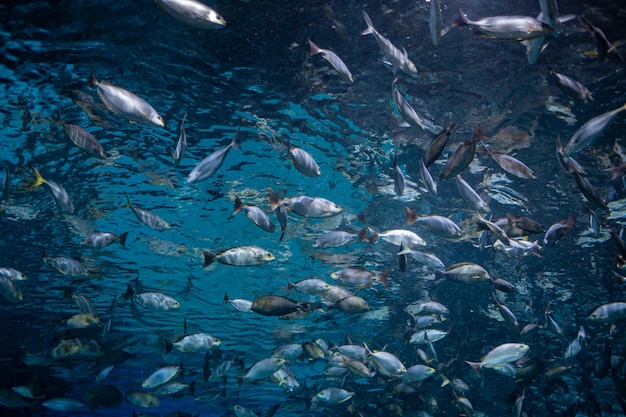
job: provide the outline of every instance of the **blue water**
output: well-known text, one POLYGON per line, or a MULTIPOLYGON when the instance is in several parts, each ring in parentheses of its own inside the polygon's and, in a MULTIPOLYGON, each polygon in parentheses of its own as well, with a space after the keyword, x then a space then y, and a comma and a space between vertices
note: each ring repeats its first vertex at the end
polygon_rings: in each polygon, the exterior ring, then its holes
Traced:
MULTIPOLYGON (((233 414, 233 405, 245 405, 261 415, 280 402, 276 415, 392 415, 382 405, 398 405, 401 415, 456 415, 454 391, 436 376, 416 385, 418 393, 405 397, 393 391, 399 381, 382 376, 336 380, 325 377, 332 351, 323 359, 301 358, 290 366, 302 388, 290 393, 271 381, 237 383, 245 370, 283 344, 320 340, 341 345, 347 339, 395 354, 407 367, 419 362, 415 347, 407 345, 407 304, 432 299, 445 304, 451 312, 437 327, 449 335, 435 344, 442 376, 463 379, 472 388, 464 394, 477 412, 489 416, 510 415, 515 399, 525 392, 524 411, 528 416, 583 415, 621 415, 611 377, 597 378, 593 369, 608 338, 610 323, 592 323, 587 316, 599 305, 624 299, 624 287, 613 285, 616 249, 606 230, 597 238, 589 237, 583 196, 555 158, 555 136, 565 141, 588 119, 623 104, 626 94, 623 71, 593 55, 595 44, 576 19, 565 24, 560 39, 552 39, 536 65, 528 65, 523 45, 480 37, 467 28, 451 28, 435 48, 428 32, 428 2, 270 2, 224 1, 212 4, 228 22, 224 29, 204 31, 184 26, 146 1, 84 1, 16 2, 0 6, 0 79, 2 88, 0 158, 12 171, 11 193, 0 209, 0 266, 21 270, 29 279, 18 283, 25 298, 19 303, 0 302, 3 322, 0 333, 0 390, 30 384, 34 376, 44 381, 46 399, 64 397, 84 401, 84 392, 102 384, 114 385, 122 393, 139 389, 145 377, 164 365, 182 365, 181 383, 195 383, 195 391, 176 396, 160 395, 160 408, 143 409, 127 403, 95 409, 96 415, 171 415, 176 412, 207 416, 233 414), (440 182, 437 198, 420 191, 417 157, 433 136, 430 132, 404 127, 391 99, 392 71, 379 61, 382 55, 372 36, 361 37, 366 9, 378 31, 406 49, 418 68, 418 75, 400 74, 399 88, 422 117, 443 128, 453 119, 459 125, 445 154, 430 170, 437 177, 447 155, 481 126, 492 149, 512 154, 534 170, 539 179, 526 181, 506 174, 481 152, 463 177, 489 202, 493 220, 510 213, 532 217, 546 227, 577 214, 577 230, 554 245, 517 259, 477 246, 478 232, 453 180, 440 182), (427 249, 447 264, 473 262, 516 285, 519 293, 501 297, 523 326, 533 320, 525 312, 530 305, 539 325, 548 302, 565 335, 558 337, 545 328, 528 338, 510 330, 494 310, 490 284, 467 285, 439 280, 410 259, 406 272, 399 271, 396 246, 358 241, 340 248, 314 248, 315 238, 330 230, 369 227, 379 231, 405 227, 405 205, 421 213, 448 216, 465 231, 458 241, 444 240, 415 225, 408 227, 427 240, 427 249), (287 291, 287 283, 315 276, 335 285, 329 273, 351 266, 379 272, 390 269, 389 285, 354 290, 372 308, 368 313, 347 314, 327 307, 295 321, 240 312, 223 303, 224 295, 252 300, 261 295, 284 295, 300 301, 320 302, 320 297, 287 291), (79 91, 100 104, 95 88, 86 86, 91 70, 97 78, 128 89, 148 101, 165 118, 166 128, 141 127, 99 108, 104 125, 94 124, 73 100, 79 91), (504 342, 528 343, 531 358, 545 368, 534 379, 517 380, 486 369, 479 378, 464 361, 477 361, 492 348, 504 342), (305 219, 291 213, 283 241, 275 215, 269 212, 268 188, 283 196, 308 195, 327 198, 343 207, 343 214, 325 219, 305 219), (225 379, 204 381, 204 355, 164 351, 164 341, 183 337, 185 320, 188 333, 203 331, 223 341, 211 364, 237 356, 245 365, 233 365, 225 379), (95 340, 105 352, 121 350, 130 354, 99 384, 94 380, 107 363, 107 353, 52 359, 49 352, 61 339, 95 340), (203 269, 202 249, 217 252, 241 245, 259 245, 277 258, 261 266, 239 267, 216 263, 203 269), (95 135, 108 153, 105 162, 91 158, 72 144, 55 123, 59 107, 66 122, 80 125, 95 135), (204 182, 188 184, 185 177, 206 155, 229 144, 241 123, 240 150, 232 149, 218 173, 204 182), (177 298, 181 309, 154 313, 123 299, 128 283, 177 298), (101 323, 85 330, 66 329, 65 320, 79 312, 73 301, 62 297, 67 288, 92 299, 101 323), (549 78, 545 59, 592 90, 594 102, 572 102, 549 78), (27 189, 33 179, 30 163, 47 179, 64 185, 77 209, 73 215, 60 214, 45 188, 27 189), (587 346, 571 363, 573 372, 555 381, 546 380, 545 370, 568 363, 561 358, 582 324, 588 333, 587 346), (322 57, 307 57, 307 38, 339 55, 354 74, 355 84, 345 84, 322 57), (278 229, 272 235, 256 227, 243 213, 230 217, 235 197, 266 210, 278 229), (50 256, 76 257, 90 269, 90 277, 71 279, 41 260, 44 247, 50 256), (302 147, 318 161, 322 175, 311 179, 294 169, 287 157, 287 143, 302 147), (79 244, 91 231, 130 232, 125 247, 90 248, 79 244), (308 406, 315 393, 335 385, 356 393, 351 401, 325 408, 308 406), (161 233, 141 224, 125 205, 127 193, 133 205, 155 212, 174 226, 161 233), (188 150, 177 168, 169 156, 178 139, 177 129, 185 112, 188 150), (404 197, 394 195, 392 163, 395 150, 409 183, 404 197), (521 195, 516 202, 496 197, 503 186, 521 195)), ((626 131, 622 114, 596 144, 576 157, 603 198, 613 200, 603 217, 608 229, 619 232, 623 221, 619 206, 626 196, 620 180, 612 181, 605 169, 622 161, 611 147, 626 131)), ((559 3, 561 14, 584 14, 618 44, 626 35, 619 1, 559 3)), ((470 18, 507 14, 536 15, 540 9, 535 2, 440 1, 446 28, 463 8, 470 18)), ((42 400, 28 400, 30 407, 1 408, 3 415, 66 415, 43 407, 42 400)), ((624 356, 624 323, 618 321, 612 355, 624 356)), ((625 369, 622 364, 615 370, 623 385, 625 369)), ((92 415, 84 407, 73 415, 92 415)))

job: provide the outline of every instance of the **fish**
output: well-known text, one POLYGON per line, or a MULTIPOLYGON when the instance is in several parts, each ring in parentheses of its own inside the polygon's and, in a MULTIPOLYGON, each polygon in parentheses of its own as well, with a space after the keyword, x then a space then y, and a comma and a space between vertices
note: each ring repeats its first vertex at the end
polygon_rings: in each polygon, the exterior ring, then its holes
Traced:
POLYGON ((103 248, 117 242, 123 247, 125 247, 126 240, 129 232, 127 231, 118 236, 112 233, 108 232, 96 232, 92 233, 85 237, 81 244, 97 248, 103 248))
POLYGON ((563 149, 563 155, 569 157, 581 151, 595 142, 609 126, 621 111, 626 110, 626 103, 619 108, 606 112, 591 119, 584 123, 572 136, 563 149))
POLYGON ((407 51, 403 48, 402 51, 396 47, 393 43, 378 32, 374 27, 370 17, 364 10, 363 13, 363 17, 366 23, 367 27, 361 34, 362 36, 372 34, 375 38, 382 52, 394 68, 405 71, 409 73, 417 73, 417 69, 415 65, 408 57, 407 51))
POLYGON ((177 166, 179 165, 184 155, 187 145, 187 140, 186 133, 184 127, 185 122, 187 115, 187 111, 185 113, 179 127, 179 136, 177 144, 175 149, 171 153, 174 165, 177 166))
POLYGON ((19 287, 13 278, 5 275, 0 274, 0 295, 4 300, 15 303, 19 302, 23 300, 23 295, 19 287))
POLYGON ((626 302, 615 302, 604 304, 598 307, 590 314, 589 319, 593 321, 600 322, 611 322, 619 320, 622 320, 626 318, 626 302))
POLYGON ((242 246, 231 248, 216 254, 215 253, 203 250, 202 252, 204 256, 204 269, 216 260, 223 264, 238 266, 247 266, 258 265, 269 262, 275 259, 274 255, 262 248, 252 245, 247 246, 242 246))
POLYGON ((283 358, 273 357, 269 357, 260 360, 250 367, 247 371, 242 378, 243 381, 254 382, 262 380, 268 378, 286 363, 286 360, 283 358))
POLYGON ((160 402, 157 396, 148 391, 134 390, 129 390, 125 395, 126 400, 132 405, 143 408, 156 408, 160 407, 160 402))
POLYGON ((296 146, 290 145, 288 153, 289 158, 296 169, 303 174, 309 177, 314 178, 318 177, 322 173, 317 163, 313 157, 307 152, 301 148, 296 146))
POLYGON ((404 192, 405 186, 405 180, 404 175, 402 171, 398 165, 397 150, 394 156, 394 164, 393 168, 394 176, 394 189, 397 196, 402 196, 404 192))
POLYGON ((553 33, 554 29, 548 25, 535 18, 528 16, 509 15, 499 16, 487 17, 474 21, 470 20, 464 12, 460 9, 460 16, 450 26, 455 27, 468 26, 482 34, 495 39, 514 40, 518 41, 527 40, 544 37, 553 33))
POLYGON ((95 86, 99 97, 108 110, 126 119, 130 122, 155 127, 165 127, 165 123, 163 119, 152 106, 144 100, 133 93, 123 88, 114 85, 106 81, 98 82, 92 68, 88 83, 89 86, 95 86))
POLYGON ((539 0, 540 9, 541 11, 540 15, 537 19, 549 25, 553 30, 552 35, 556 38, 558 38, 561 30, 561 21, 559 17, 558 7, 557 0, 539 0))
POLYGON ((266 316, 283 316, 297 312, 308 312, 310 307, 308 303, 303 303, 292 300, 286 297, 271 295, 261 296, 254 299, 251 306, 251 311, 266 316))
POLYGON ((330 305, 329 304, 329 308, 337 309, 341 312, 351 314, 367 312, 370 308, 366 300, 361 297, 354 295, 350 295, 352 296, 345 297, 330 305))
POLYGON ((431 0, 429 7, 429 31, 433 45, 437 46, 439 42, 442 35, 442 22, 441 11, 440 7, 439 0, 431 0))
POLYGON ((583 195, 588 201, 592 208, 597 208, 605 210, 608 210, 608 207, 601 196, 597 190, 589 181, 586 177, 582 175, 577 172, 573 172, 576 182, 577 186, 583 195))
POLYGON ((425 126, 424 121, 417 113, 414 109, 406 99, 400 92, 397 85, 398 77, 397 71, 392 82, 392 95, 396 108, 405 121, 412 127, 421 129, 426 130, 425 126))
POLYGON ((62 125, 64 131, 68 138, 80 149, 90 156, 100 159, 106 159, 106 155, 103 147, 94 135, 82 127, 74 124, 69 124, 62 120, 61 114, 61 110, 59 107, 58 114, 57 125, 62 125))
MULTIPOLYGON (((521 216, 514 216, 507 213, 506 217, 508 225, 512 226, 516 228, 520 229, 525 232, 532 234, 544 233, 545 229, 540 223, 534 220, 527 217, 521 216)), ((511 235, 510 231, 508 234, 511 235)))
POLYGON ((165 366, 155 371, 142 382, 142 388, 147 389, 151 389, 164 384, 174 379, 180 374, 181 370, 180 366, 165 366))
POLYGON ((458 125, 454 121, 450 121, 449 125, 442 131, 433 138, 426 149, 423 155, 423 161, 425 166, 429 167, 439 158, 446 146, 449 139, 451 135, 454 131, 458 125))
POLYGON ((486 137, 484 135, 477 125, 474 130, 474 135, 472 139, 465 142, 458 147, 448 159, 440 174, 440 179, 443 180, 455 177, 459 174, 471 163, 474 158, 476 150, 476 142, 486 137))
POLYGON ((258 227, 270 233, 274 232, 275 228, 274 224, 265 213, 262 209, 252 205, 245 205, 236 195, 234 205, 234 209, 231 215, 231 217, 243 210, 246 214, 248 218, 254 222, 258 227))
POLYGON ((479 231, 485 230, 490 232, 506 246, 511 246, 511 242, 508 236, 504 230, 499 226, 495 223, 483 218, 478 212, 476 217, 472 218, 476 224, 479 231))
POLYGON ((277 194, 270 192, 270 209, 273 211, 281 206, 285 206, 291 211, 303 217, 321 218, 334 216, 341 213, 343 210, 340 206, 333 202, 321 197, 300 196, 292 197, 284 199, 280 199, 277 194))
POLYGON ((375 242, 379 239, 381 239, 388 243, 398 246, 409 248, 416 248, 422 246, 426 246, 426 241, 412 231, 401 229, 388 230, 380 233, 368 228, 371 235, 370 242, 375 242))
POLYGON ((382 374, 389 377, 399 377, 407 371, 406 366, 394 355, 385 351, 371 351, 368 346, 364 343, 366 350, 366 359, 370 359, 371 361, 382 374))
POLYGON ((100 320, 95 314, 82 312, 72 316, 65 321, 65 324, 68 329, 77 329, 86 328, 96 324, 100 324, 100 320))
POLYGON ((294 283, 288 280, 288 284, 287 289, 290 290, 295 289, 295 290, 306 294, 317 295, 324 293, 330 289, 330 284, 323 280, 313 277, 298 281, 294 283))
POLYGON ((10 279, 14 281, 19 281, 26 280, 27 278, 25 274, 13 268, 4 267, 0 267, 0 276, 3 276, 10 279))
POLYGON ((330 405, 334 405, 343 403, 347 401, 353 397, 355 393, 346 390, 342 388, 334 387, 329 387, 331 388, 326 388, 316 393, 311 400, 311 403, 317 406, 330 405))
POLYGON ((497 308, 500 314, 504 320, 508 327, 516 333, 520 333, 520 328, 519 323, 514 313, 503 303, 498 299, 494 292, 493 298, 497 308))
POLYGON ((215 10, 201 2, 194 0, 153 0, 157 7, 170 16, 191 27, 201 29, 218 29, 223 28, 226 24, 225 19, 215 10))
POLYGON ((428 170, 425 164, 423 159, 423 155, 420 155, 418 163, 419 163, 419 167, 420 175, 422 182, 425 186, 428 192, 433 196, 437 196, 437 184, 428 170))
POLYGON ((63 214, 74 214, 74 206, 65 188, 56 182, 49 181, 44 179, 36 168, 31 165, 31 168, 36 177, 35 181, 28 186, 29 189, 45 184, 56 205, 63 214))
POLYGON ((446 337, 448 333, 444 331, 436 329, 422 329, 412 334, 409 339, 409 344, 426 344, 429 340, 432 344, 446 337))
POLYGON ((594 25, 584 16, 580 16, 579 19, 587 31, 592 35, 596 42, 596 48, 601 59, 608 59, 620 68, 624 68, 624 59, 616 46, 610 41, 608 39, 602 30, 594 25))
POLYGON ((2 182, 1 188, 0 203, 9 199, 11 193, 12 183, 12 172, 11 165, 7 162, 5 162, 4 171, 4 176, 2 182))
POLYGON ((182 337, 173 343, 165 340, 165 354, 169 353, 174 348, 183 353, 205 353, 221 345, 221 340, 207 333, 194 333, 182 337))
POLYGON ((365 288, 371 286, 375 282, 379 282, 383 287, 387 287, 387 279, 391 271, 387 270, 379 274, 360 268, 346 268, 332 273, 330 274, 331 278, 338 281, 347 286, 357 288, 365 288))
POLYGON ((227 294, 225 293, 223 301, 223 303, 229 303, 237 310, 243 312, 252 312, 251 308, 253 302, 249 300, 243 299, 233 299, 229 298, 227 294))
POLYGON ((475 362, 466 361, 478 375, 482 368, 495 368, 518 360, 526 355, 529 350, 529 345, 518 343, 504 343, 494 348, 483 357, 480 362, 475 362))
POLYGON ((460 194, 463 199, 468 207, 479 213, 485 214, 490 212, 490 209, 488 205, 476 192, 460 175, 454 177, 460 194))
POLYGON ((421 381, 426 379, 432 376, 436 371, 435 369, 429 366, 420 364, 416 364, 408 368, 405 373, 400 376, 400 380, 406 383, 412 383, 421 381))
POLYGON ((339 247, 351 243, 355 238, 359 237, 357 233, 349 231, 334 231, 328 232, 318 237, 313 244, 313 247, 318 248, 326 247, 331 248, 339 247))
POLYGON ((140 222, 155 230, 164 230, 171 229, 172 226, 166 221, 159 216, 149 211, 132 205, 129 197, 126 193, 127 204, 122 207, 126 208, 130 208, 140 222))
POLYGON ((309 48, 308 56, 313 56, 321 53, 322 58, 329 62, 334 69, 343 81, 347 83, 353 83, 354 81, 353 76, 347 66, 344 62, 337 54, 330 50, 321 48, 319 47, 308 38, 309 48))
POLYGON ((564 237, 568 235, 570 231, 575 230, 575 216, 569 216, 568 219, 557 222, 551 225, 545 233, 543 241, 544 245, 552 247, 560 240, 564 237))
POLYGON ((594 101, 591 92, 583 85, 577 81, 569 77, 554 70, 549 60, 548 61, 549 73, 559 88, 566 94, 574 99, 586 102, 588 100, 594 101))
POLYGON ((435 255, 431 253, 419 251, 408 248, 404 248, 397 254, 404 255, 409 255, 418 262, 433 270, 445 269, 445 264, 435 255))
POLYGON ((485 144, 481 142, 484 149, 492 158, 501 169, 521 179, 538 179, 533 170, 517 159, 513 157, 496 151, 492 151, 487 148, 485 144))
POLYGON ((63 412, 76 412, 76 411, 86 407, 86 405, 80 401, 69 398, 52 398, 45 401, 41 404, 44 407, 54 411, 63 412))
POLYGON ((125 299, 132 299, 134 302, 147 309, 155 311, 163 311, 180 309, 181 305, 178 301, 171 297, 159 292, 148 292, 136 293, 129 283, 127 286, 127 290, 125 294, 125 299))
POLYGON ((490 279, 489 273, 481 266, 477 264, 469 262, 462 262, 450 266, 445 270, 436 270, 436 277, 438 278, 443 277, 449 280, 456 282, 469 284, 470 283, 478 283, 490 279))
POLYGON ((42 252, 42 262, 47 264, 48 260, 54 268, 62 274, 74 277, 86 277, 90 275, 89 270, 79 261, 75 259, 64 257, 48 257, 47 250, 44 248, 42 252))
POLYGON ((409 226, 416 223, 430 232, 442 237, 452 239, 460 238, 463 234, 462 230, 451 220, 446 217, 437 215, 427 215, 419 216, 409 207, 405 205, 406 215, 406 224, 409 226))
POLYGON ((230 144, 210 154, 194 167, 187 177, 187 183, 193 183, 203 181, 216 173, 222 165, 231 148, 240 149, 237 139, 237 135, 241 126, 240 125, 230 144))

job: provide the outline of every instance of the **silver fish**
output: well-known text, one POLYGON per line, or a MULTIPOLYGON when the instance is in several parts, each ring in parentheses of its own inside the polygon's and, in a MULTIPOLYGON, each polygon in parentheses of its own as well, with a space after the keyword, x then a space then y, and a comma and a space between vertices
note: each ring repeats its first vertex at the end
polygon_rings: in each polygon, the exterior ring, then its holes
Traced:
POLYGON ((186 111, 179 127, 179 136, 176 148, 171 153, 175 167, 179 165, 184 155, 187 145, 187 140, 186 133, 184 127, 185 120, 186 120, 187 113, 186 111))
POLYGON ((89 270, 79 261, 71 258, 63 257, 48 257, 46 248, 44 250, 42 256, 42 262, 46 263, 46 262, 50 261, 51 265, 58 271, 62 274, 74 277, 85 277, 90 275, 89 270))
POLYGON ((206 5, 196 0, 152 0, 162 11, 189 26, 200 29, 218 29, 223 27, 227 24, 224 19, 218 12, 206 5))
POLYGON ((177 377, 181 372, 180 366, 167 366, 159 369, 153 373, 144 380, 142 384, 142 388, 149 389, 153 388, 166 383, 177 377))
POLYGON ((35 181, 27 187, 29 188, 33 188, 43 184, 47 186, 50 193, 55 203, 62 213, 69 214, 73 214, 74 210, 73 204, 66 190, 60 185, 54 182, 45 180, 37 170, 31 164, 31 169, 32 169, 36 177, 35 181))
POLYGON ((445 269, 445 265, 435 254, 415 250, 407 248, 403 248, 398 254, 406 254, 410 255, 418 262, 433 270, 445 269))
POLYGON ((127 90, 104 81, 98 82, 92 70, 88 84, 97 87, 98 95, 105 106, 108 110, 123 117, 131 122, 151 126, 157 126, 164 127, 165 124, 163 119, 150 104, 133 93, 127 90))
POLYGON ((504 343, 494 348, 484 356, 480 362, 474 362, 466 361, 478 374, 482 368, 495 368, 516 361, 525 356, 529 349, 528 345, 517 343, 504 343))
POLYGON ((0 275, 0 296, 5 300, 12 302, 18 302, 22 300, 23 296, 16 282, 11 278, 4 275, 0 275))
POLYGON ((461 237, 463 233, 461 229, 451 220, 446 217, 435 215, 419 216, 407 206, 405 208, 407 213, 406 224, 409 225, 416 223, 432 233, 433 233, 439 236, 452 239, 461 237))
POLYGON ((439 3, 439 0, 430 0, 429 13, 429 30, 431 38, 433 45, 437 46, 442 35, 442 22, 441 11, 439 3))
POLYGON ((452 265, 444 271, 436 271, 436 277, 444 277, 452 281, 463 283, 478 283, 490 279, 489 273, 481 266, 477 264, 468 262, 463 262, 452 265))
POLYGON ((500 39, 521 41, 522 40, 528 40, 545 36, 553 33, 553 28, 535 18, 527 16, 517 16, 513 15, 507 16, 499 16, 487 17, 474 21, 469 20, 464 12, 460 9, 460 16, 452 23, 451 27, 468 26, 489 37, 500 39))
POLYGON ((577 81, 554 70, 549 61, 548 62, 549 73, 552 77, 559 88, 566 94, 573 98, 578 100, 585 101, 589 100, 594 101, 591 92, 583 85, 577 81))
POLYGON ((125 247, 125 243, 129 232, 126 232, 120 235, 119 236, 109 232, 94 232, 85 237, 81 244, 91 246, 97 248, 103 248, 115 242, 119 242, 122 247, 125 247))
POLYGON ((342 403, 348 400, 354 396, 354 392, 348 391, 342 388, 330 387, 322 390, 315 394, 311 400, 311 404, 312 403, 319 406, 328 405, 333 405, 342 403))
POLYGON ((404 192, 405 184, 405 180, 404 175, 402 171, 398 165, 397 150, 394 156, 394 164, 393 168, 394 174, 394 189, 397 196, 402 196, 404 192))
POLYGON ((15 281, 22 280, 26 280, 26 277, 22 272, 15 269, 6 267, 2 267, 1 269, 0 267, 0 276, 5 276, 3 277, 9 278, 15 281))
POLYGON ((234 216, 238 213, 243 210, 246 214, 248 218, 254 222, 257 226, 266 231, 271 233, 274 232, 275 228, 274 224, 265 213, 263 210, 255 206, 245 204, 236 196, 235 198, 234 209, 231 216, 234 216))
POLYGON ((165 311, 175 309, 179 309, 181 306, 178 301, 171 297, 159 292, 145 292, 137 294, 129 284, 127 284, 127 290, 125 294, 125 299, 131 299, 141 306, 147 309, 157 311, 165 311))
POLYGON ((204 267, 208 266, 216 260, 223 264, 239 266, 244 266, 259 265, 274 260, 275 258, 270 252, 257 246, 250 245, 252 246, 241 246, 228 249, 217 254, 207 251, 202 250, 204 257, 204 267))
POLYGON ((191 171, 187 177, 187 182, 190 183, 198 182, 206 179, 216 173, 223 163, 225 158, 231 150, 231 148, 240 149, 240 148, 237 142, 237 134, 236 134, 229 145, 212 153, 204 159, 191 171))
POLYGON ((305 175, 313 178, 317 177, 322 173, 316 161, 310 154, 299 147, 294 146, 290 146, 288 154, 291 161, 296 169, 305 175))
POLYGON ((163 230, 170 229, 171 225, 159 216, 147 210, 131 205, 130 200, 128 194, 126 194, 127 199, 127 203, 123 208, 131 208, 133 212, 141 223, 146 225, 151 228, 157 230, 163 230))
POLYGON ((480 213, 486 214, 491 210, 487 204, 466 181, 459 175, 454 177, 457 184, 457 187, 461 196, 467 205, 472 209, 480 213))
POLYGON ((579 152, 588 146, 592 145, 607 128, 621 111, 626 110, 626 103, 618 108, 604 113, 589 120, 575 132, 563 149, 563 154, 568 157, 579 152))
POLYGON ((418 73, 414 63, 409 59, 406 50, 401 51, 386 38, 383 36, 375 29, 371 20, 367 13, 363 10, 363 17, 368 27, 360 34, 365 35, 372 34, 375 38, 381 50, 387 59, 392 65, 394 68, 406 71, 410 73, 418 73))
POLYGON ((345 245, 353 241, 357 237, 358 237, 357 233, 345 231, 332 231, 319 236, 313 244, 313 247, 317 248, 324 247, 332 247, 330 248, 339 247, 345 245))
POLYGON ((75 145, 91 156, 96 158, 105 159, 106 155, 104 149, 95 136, 85 129, 78 125, 66 123, 61 117, 61 110, 59 107, 58 112, 58 116, 57 125, 61 124, 66 135, 75 145))
POLYGON ((494 151, 489 150, 484 143, 481 142, 484 149, 492 158, 500 168, 509 173, 519 178, 526 179, 536 179, 537 177, 533 171, 523 163, 517 159, 511 156, 494 151))
POLYGON ((166 340, 166 354, 170 352, 174 347, 181 352, 188 353, 201 353, 208 352, 221 344, 221 341, 217 338, 209 334, 203 333, 196 333, 187 335, 172 343, 166 340))
POLYGON ((341 58, 332 51, 327 49, 320 48, 309 39, 308 38, 309 48, 309 56, 313 56, 317 54, 321 54, 324 59, 328 61, 339 75, 342 80, 349 83, 353 83, 353 77, 350 71, 345 63, 341 59, 341 58))
POLYGON ((400 92, 397 85, 398 76, 396 72, 392 84, 392 95, 395 105, 397 109, 400 114, 409 125, 415 128, 421 128, 422 130, 426 130, 423 119, 421 118, 410 104, 400 92))
POLYGON ((604 304, 594 310, 589 317, 590 320, 602 322, 610 322, 626 318, 626 302, 614 302, 612 303, 604 304))
POLYGON ((262 380, 269 377, 286 363, 285 358, 269 357, 261 360, 255 363, 243 376, 243 380, 251 382, 262 380))
POLYGON ((428 170, 421 155, 420 154, 419 163, 419 168, 421 179, 429 193, 437 197, 437 184, 428 170))
POLYGON ((284 199, 280 199, 277 194, 270 192, 270 209, 274 210, 283 205, 293 212, 301 216, 306 217, 320 218, 334 216, 341 213, 343 210, 340 206, 324 198, 318 197, 302 196, 298 196, 284 199))

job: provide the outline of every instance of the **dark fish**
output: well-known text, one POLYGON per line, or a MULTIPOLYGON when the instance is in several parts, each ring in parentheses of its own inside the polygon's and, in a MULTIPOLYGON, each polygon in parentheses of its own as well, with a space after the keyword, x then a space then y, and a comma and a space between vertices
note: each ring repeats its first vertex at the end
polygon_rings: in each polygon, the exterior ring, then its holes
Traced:
POLYGON ((187 140, 186 133, 184 127, 185 120, 186 120, 187 113, 186 111, 179 127, 179 136, 176 148, 171 153, 173 160, 174 165, 177 166, 179 165, 184 155, 187 145, 187 140))
POLYGON ((270 295, 265 296, 260 296, 253 300, 251 310, 256 313, 267 316, 282 316, 301 311, 308 311, 310 307, 308 303, 301 303, 282 296, 270 295))
POLYGON ((623 57, 615 45, 607 39, 603 31, 591 23, 588 19, 583 16, 580 16, 580 21, 588 32, 595 38, 598 54, 601 59, 605 59, 607 58, 619 67, 624 67, 624 61, 623 57))
POLYGON ((517 292, 517 288, 511 283, 508 281, 501 278, 490 277, 492 286, 497 290, 498 290, 505 293, 513 293, 517 292))
POLYGON ((4 167, 5 174, 3 178, 2 185, 2 190, 1 199, 0 201, 5 201, 9 199, 11 191, 11 181, 12 183, 11 174, 11 165, 7 162, 5 162, 5 169, 4 167))
POLYGON ((575 223, 575 216, 571 216, 566 220, 557 222, 550 226, 548 230, 545 233, 543 243, 547 246, 553 246, 561 239, 569 234, 570 232, 576 228, 575 223))
POLYGON ((445 148, 448 141, 451 135, 457 126, 455 122, 451 121, 448 126, 441 132, 433 138, 426 150, 423 156, 424 165, 428 167, 434 163, 438 159, 445 148))
POLYGON ((548 62, 549 72, 552 77, 559 88, 566 94, 575 99, 583 101, 592 100, 593 102, 593 98, 589 90, 583 85, 577 81, 554 70, 549 61, 548 62))
POLYGON ((404 192, 405 186, 405 179, 403 173, 398 165, 398 161, 397 150, 394 156, 394 164, 393 168, 394 172, 394 189, 397 196, 402 196, 404 192))
POLYGON ((509 224, 514 226, 529 233, 545 233, 545 228, 541 224, 534 220, 527 217, 521 216, 513 216, 507 213, 507 221, 509 224))
POLYGON ((574 171, 574 176, 579 189, 584 196, 588 200, 592 207, 597 208, 601 208, 608 211, 608 207, 594 186, 590 183, 588 179, 582 175, 574 171))
POLYGON ((472 139, 467 141, 460 145, 448 159, 444 167, 441 172, 440 177, 443 180, 454 177, 462 172, 472 161, 475 155, 476 147, 476 142, 485 137, 480 130, 478 126, 475 126, 474 135, 472 139))
POLYGON ((124 397, 121 391, 116 387, 112 385, 99 385, 84 391, 82 398, 89 407, 104 407, 111 408, 120 404, 124 397))

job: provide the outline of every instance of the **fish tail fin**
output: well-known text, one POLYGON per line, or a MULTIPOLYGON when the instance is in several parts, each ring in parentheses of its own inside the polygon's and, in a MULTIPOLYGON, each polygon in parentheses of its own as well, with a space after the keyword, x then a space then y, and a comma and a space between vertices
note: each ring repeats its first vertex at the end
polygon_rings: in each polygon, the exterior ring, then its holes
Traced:
POLYGON ((413 209, 412 210, 409 206, 405 206, 406 214, 406 225, 409 226, 416 222, 418 220, 418 216, 413 209))
POLYGON ((322 52, 320 48, 314 43, 309 39, 307 39, 307 40, 309 44, 309 50, 308 55, 311 56, 315 55, 322 52))
POLYGON ((474 370, 478 376, 480 376, 481 366, 480 367, 481 363, 479 362, 474 362, 468 361, 466 360, 465 362, 472 367, 473 371, 474 370))
POLYGON ((32 165, 30 165, 31 168, 36 178, 34 182, 30 184, 27 188, 33 188, 41 185, 45 183, 46 182, 37 169, 32 165))
POLYGON ((216 258, 216 254, 213 253, 208 251, 203 250, 202 252, 204 256, 204 263, 203 268, 205 268, 207 267, 214 262, 216 258))
POLYGON ((227 293, 224 294, 223 303, 225 304, 229 302, 230 300, 230 299, 227 294, 227 293))
POLYGON ((95 77, 94 70, 92 66, 91 72, 87 83, 88 86, 94 86, 98 83, 96 78, 95 77))
POLYGON ((289 291, 294 288, 295 285, 288 279, 288 283, 287 288, 289 291))
POLYGON ((125 293, 124 297, 126 300, 131 299, 135 295, 135 291, 130 284, 127 284, 127 289, 125 293))
POLYGON ((173 343, 165 339, 164 338, 165 346, 165 354, 168 354, 173 348, 173 343))
POLYGON ((364 35, 373 34, 375 31, 373 24, 370 17, 369 16, 364 10, 363 13, 363 17, 367 25, 367 28, 361 32, 361 35, 364 35))
POLYGON ((127 193, 125 195, 127 199, 127 203, 122 207, 124 208, 129 208, 133 207, 131 205, 130 199, 127 193))
POLYGON ((62 125, 64 123, 62 119, 61 113, 61 109, 59 106, 58 111, 56 123, 57 127, 59 125, 62 125))
POLYGON ((444 375, 442 374, 440 375, 442 380, 441 387, 443 387, 449 384, 450 382, 450 380, 444 375))
POLYGON ((231 215, 231 217, 234 216, 238 213, 243 209, 246 207, 237 195, 235 198, 234 207, 234 209, 231 215))
POLYGON ((269 192, 270 208, 271 211, 273 211, 280 205, 281 201, 277 193, 273 192, 270 188, 269 192))
POLYGON ((387 286, 387 279, 389 276, 391 271, 389 270, 387 270, 376 276, 376 279, 380 282, 382 286, 386 288, 387 286))
POLYGON ((466 14, 460 9, 459 10, 460 14, 458 18, 451 23, 450 27, 456 27, 465 26, 469 25, 469 19, 468 19, 466 14))
POLYGON ((126 242, 129 232, 127 231, 125 232, 117 238, 119 242, 122 247, 125 247, 126 242))
POLYGON ((239 125, 231 142, 230 146, 235 149, 239 150, 241 149, 238 140, 238 138, 240 130, 243 124, 243 120, 242 118, 239 125))

